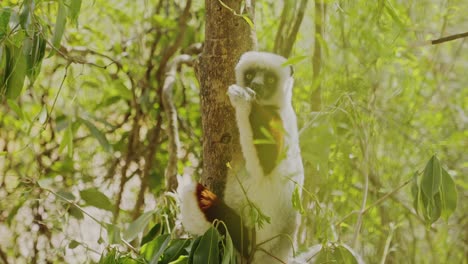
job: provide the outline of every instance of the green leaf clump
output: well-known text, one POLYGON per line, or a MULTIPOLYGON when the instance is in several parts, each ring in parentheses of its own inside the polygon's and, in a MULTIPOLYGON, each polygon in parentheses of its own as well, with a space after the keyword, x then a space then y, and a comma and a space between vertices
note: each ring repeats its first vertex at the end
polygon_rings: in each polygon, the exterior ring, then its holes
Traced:
POLYGON ((457 192, 455 184, 453 180, 446 170, 441 165, 437 157, 434 155, 427 163, 419 181, 417 173, 414 177, 412 191, 415 209, 423 216, 427 224, 431 224, 438 220, 442 216, 446 221, 455 210, 457 205, 457 192))

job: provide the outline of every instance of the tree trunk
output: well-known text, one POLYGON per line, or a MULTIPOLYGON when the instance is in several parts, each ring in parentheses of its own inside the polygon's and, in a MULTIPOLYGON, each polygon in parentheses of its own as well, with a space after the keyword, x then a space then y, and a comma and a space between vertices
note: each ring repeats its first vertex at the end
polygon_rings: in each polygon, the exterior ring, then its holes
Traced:
MULTIPOLYGON (((235 15, 233 11, 240 13, 241 3, 247 3, 251 1, 227 0, 222 1, 228 8, 222 5, 219 0, 205 0, 206 12, 205 41, 203 51, 198 64, 197 76, 201 86, 201 101, 203 139, 203 166, 202 183, 214 192, 222 197, 228 171, 228 162, 232 165, 234 172, 243 160, 240 148, 234 110, 230 103, 226 94, 228 86, 235 83, 235 77, 234 68, 241 54, 254 48, 255 44, 254 31, 242 17, 235 15)), ((247 9, 253 15, 253 7, 247 9)))

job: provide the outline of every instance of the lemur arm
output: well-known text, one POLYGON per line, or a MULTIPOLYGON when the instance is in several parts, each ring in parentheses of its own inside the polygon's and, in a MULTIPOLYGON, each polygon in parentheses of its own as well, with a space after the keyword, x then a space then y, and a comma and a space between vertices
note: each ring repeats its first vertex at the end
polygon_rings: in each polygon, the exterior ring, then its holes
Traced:
POLYGON ((246 167, 251 177, 261 177, 270 174, 284 156, 284 125, 279 114, 279 107, 275 106, 261 105, 255 102, 255 92, 248 88, 244 88, 237 85, 231 85, 228 91, 228 95, 236 112, 236 119, 239 130, 241 147, 246 163, 246 167))
POLYGON ((261 168, 259 159, 257 155, 254 140, 253 133, 250 121, 250 115, 252 107, 252 103, 255 99, 255 92, 248 88, 244 88, 237 85, 231 85, 228 90, 227 95, 228 95, 232 105, 235 109, 236 120, 240 135, 239 134, 241 147, 246 164, 246 168, 250 176, 253 177, 261 178, 264 174, 261 168))

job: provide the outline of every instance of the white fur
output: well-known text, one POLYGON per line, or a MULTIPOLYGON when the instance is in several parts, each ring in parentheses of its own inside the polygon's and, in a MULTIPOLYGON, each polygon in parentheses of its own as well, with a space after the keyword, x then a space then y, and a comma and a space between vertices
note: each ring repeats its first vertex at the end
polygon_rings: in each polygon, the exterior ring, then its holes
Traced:
POLYGON ((246 164, 247 171, 254 177, 258 179, 263 177, 263 171, 260 164, 255 148, 253 144, 253 133, 250 124, 249 117, 251 109, 251 103, 254 99, 254 92, 249 88, 244 88, 240 86, 236 85, 231 85, 228 90, 228 93, 231 103, 235 108, 237 125, 240 132, 240 142, 243 154, 246 164))
MULTIPOLYGON (((261 243, 281 234, 285 235, 264 244, 261 247, 285 262, 290 259, 293 246, 286 235, 294 240, 298 218, 297 211, 293 208, 291 200, 296 182, 302 188, 304 175, 299 146, 296 116, 291 104, 291 98, 293 81, 289 67, 283 65, 286 59, 278 55, 261 52, 247 52, 241 58, 236 68, 236 75, 237 85, 231 85, 227 93, 236 112, 236 119, 239 130, 241 148, 246 164, 246 170, 241 170, 236 177, 227 178, 224 201, 228 205, 241 214, 245 218, 249 216, 247 210, 249 201, 254 204, 266 215, 271 218, 271 223, 266 225, 261 229, 257 228, 256 239, 257 244, 261 243), (272 98, 267 101, 257 101, 258 103, 278 106, 280 115, 286 132, 284 142, 287 152, 285 157, 269 175, 264 175, 261 167, 253 140, 253 134, 249 119, 251 108, 251 103, 254 99, 254 93, 250 88, 246 87, 243 78, 244 72, 251 67, 273 69, 279 76, 279 83, 280 88, 272 98)), ((274 258, 257 250, 253 263, 275 263, 274 258)))
POLYGON ((178 196, 180 200, 180 206, 181 214, 180 216, 182 224, 187 232, 196 235, 202 235, 211 227, 211 223, 207 221, 203 213, 199 208, 197 199, 196 194, 196 183, 191 180, 190 176, 186 175, 181 181, 179 177, 179 185, 177 190, 178 196))

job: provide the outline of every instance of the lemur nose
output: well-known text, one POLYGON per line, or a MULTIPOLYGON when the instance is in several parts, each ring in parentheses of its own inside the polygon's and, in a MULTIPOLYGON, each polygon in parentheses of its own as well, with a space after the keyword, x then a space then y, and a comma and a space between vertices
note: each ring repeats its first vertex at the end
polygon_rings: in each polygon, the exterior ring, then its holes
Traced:
POLYGON ((252 82, 251 84, 251 88, 254 90, 255 90, 259 89, 263 87, 263 83, 252 82))
POLYGON ((264 84, 264 75, 261 73, 257 73, 252 81, 252 85, 261 86, 265 85, 264 84))

